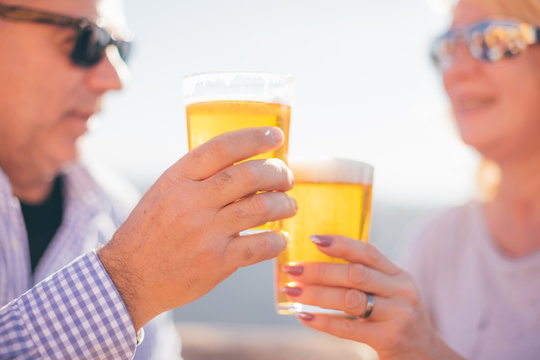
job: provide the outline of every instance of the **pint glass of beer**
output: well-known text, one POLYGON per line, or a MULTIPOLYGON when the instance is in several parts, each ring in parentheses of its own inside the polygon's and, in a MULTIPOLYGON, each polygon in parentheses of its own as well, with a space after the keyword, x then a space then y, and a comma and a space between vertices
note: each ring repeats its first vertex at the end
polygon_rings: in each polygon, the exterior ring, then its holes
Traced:
MULTIPOLYGON (((256 156, 251 159, 279 158, 287 163, 289 128, 294 80, 292 75, 273 73, 243 72, 215 72, 187 75, 184 79, 183 84, 184 100, 186 109, 188 144, 190 150, 222 133, 248 127, 272 126, 281 128, 284 134, 284 143, 280 148, 268 153, 256 156)), ((259 231, 266 230, 281 230, 281 221, 265 224, 253 230, 259 231)))
POLYGON ((275 157, 287 162, 289 124, 294 81, 291 75, 272 73, 242 72, 216 72, 195 74, 186 76, 183 81, 184 101, 186 106, 187 128, 189 150, 201 144, 222 133, 248 127, 273 126, 281 128, 285 135, 285 141, 282 147, 272 152, 254 157, 260 159, 275 157))
POLYGON ((279 255, 276 261, 275 279, 276 287, 276 309, 279 314, 290 314, 303 311, 315 313, 337 313, 334 311, 289 301, 285 295, 279 290, 285 286, 295 286, 294 281, 285 273, 281 271, 283 265, 293 265, 299 262, 325 262, 346 263, 342 260, 330 257, 320 252, 310 240, 310 235, 340 234, 362 241, 367 241, 369 232, 371 209, 373 167, 365 163, 348 159, 320 159, 318 160, 291 160, 289 165, 295 176, 295 187, 288 193, 298 202, 298 213, 293 217, 283 221, 283 229, 288 235, 288 242, 287 249, 279 255))

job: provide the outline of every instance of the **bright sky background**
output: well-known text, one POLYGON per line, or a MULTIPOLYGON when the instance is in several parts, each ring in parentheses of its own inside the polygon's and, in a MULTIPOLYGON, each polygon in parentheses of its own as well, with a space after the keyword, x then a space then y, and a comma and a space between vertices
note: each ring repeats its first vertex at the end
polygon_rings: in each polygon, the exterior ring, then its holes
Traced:
POLYGON ((292 109, 290 141, 290 156, 320 154, 355 158, 375 165, 374 199, 404 203, 458 204, 469 198, 474 191, 474 176, 477 159, 471 150, 461 144, 453 125, 439 75, 429 63, 428 50, 431 39, 448 25, 448 13, 442 10, 437 0, 184 0, 157 0, 152 2, 126 1, 127 19, 136 37, 136 46, 131 63, 132 79, 124 91, 108 96, 104 110, 85 144, 87 153, 102 160, 125 174, 134 182, 143 187, 148 186, 159 174, 187 151, 185 116, 181 92, 182 78, 186 73, 225 70, 266 71, 292 73, 296 79, 296 93, 292 109))

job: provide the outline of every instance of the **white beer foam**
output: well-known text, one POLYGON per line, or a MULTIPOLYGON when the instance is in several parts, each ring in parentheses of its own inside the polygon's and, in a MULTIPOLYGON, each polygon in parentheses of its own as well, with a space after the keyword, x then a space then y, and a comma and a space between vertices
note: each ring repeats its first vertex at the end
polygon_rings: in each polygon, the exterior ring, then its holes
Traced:
POLYGON ((295 176, 295 182, 336 183, 354 183, 371 184, 372 182, 374 167, 368 164, 357 160, 341 158, 297 158, 295 159, 290 159, 288 163, 295 176))
POLYGON ((202 102, 215 101, 222 100, 235 101, 245 100, 250 101, 258 101, 270 103, 277 103, 291 106, 293 92, 295 82, 293 76, 288 74, 250 72, 212 72, 208 73, 190 74, 185 76, 183 80, 183 91, 184 105, 202 102))
POLYGON ((194 96, 189 98, 185 98, 184 101, 185 106, 197 103, 211 102, 216 101, 246 101, 261 102, 275 104, 280 104, 288 106, 291 106, 291 101, 285 97, 281 97, 258 95, 232 94, 227 94, 225 95, 210 95, 194 96))

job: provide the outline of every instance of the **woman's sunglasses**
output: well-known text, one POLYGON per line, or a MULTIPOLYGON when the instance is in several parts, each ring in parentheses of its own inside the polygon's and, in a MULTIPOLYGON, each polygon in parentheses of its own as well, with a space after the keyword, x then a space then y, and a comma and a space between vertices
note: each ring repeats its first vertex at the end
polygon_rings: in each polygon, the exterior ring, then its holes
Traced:
POLYGON ((489 63, 496 62, 504 58, 512 58, 523 52, 530 45, 540 43, 540 28, 524 23, 517 22, 509 20, 491 20, 475 23, 466 27, 457 27, 440 36, 434 40, 431 49, 431 59, 435 66, 442 71, 446 71, 452 64, 454 51, 457 44, 461 42, 465 43, 472 57, 478 60, 489 63))
POLYGON ((23 7, 13 6, 8 6, 0 4, 0 17, 13 21, 23 21, 40 23, 72 28, 76 30, 76 36, 73 49, 71 53, 71 59, 74 64, 84 68, 89 68, 99 63, 104 56, 106 48, 110 45, 114 45, 117 49, 122 59, 127 62, 131 47, 131 42, 126 40, 117 39, 103 28, 85 18, 74 18, 58 14, 40 11, 23 7))

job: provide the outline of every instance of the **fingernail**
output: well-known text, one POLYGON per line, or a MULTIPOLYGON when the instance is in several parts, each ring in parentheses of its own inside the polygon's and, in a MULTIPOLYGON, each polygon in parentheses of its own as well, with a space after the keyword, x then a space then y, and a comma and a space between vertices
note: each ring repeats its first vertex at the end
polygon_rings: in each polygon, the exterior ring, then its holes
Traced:
POLYGON ((292 170, 288 169, 288 175, 289 181, 290 181, 292 186, 296 185, 295 184, 295 180, 294 173, 293 174, 292 170))
POLYGON ((296 214, 298 210, 297 202, 294 198, 290 197, 289 198, 290 204, 293 209, 294 209, 294 213, 296 214))
POLYGON ((266 132, 265 135, 270 136, 272 140, 275 144, 280 144, 283 142, 284 138, 283 132, 279 128, 275 127, 266 132))
POLYGON ((282 267, 282 271, 288 274, 293 275, 300 275, 303 273, 304 269, 304 267, 302 266, 293 266, 285 265, 283 266, 282 267))
POLYGON ((328 236, 314 235, 310 237, 310 240, 317 245, 323 247, 329 247, 333 242, 332 238, 328 236))
POLYGON ((284 287, 280 289, 281 292, 289 296, 297 296, 301 295, 302 291, 302 289, 298 287, 284 287))
POLYGON ((312 321, 314 319, 314 315, 308 313, 302 312, 298 312, 300 313, 296 313, 296 316, 300 318, 301 320, 308 321, 312 321))

